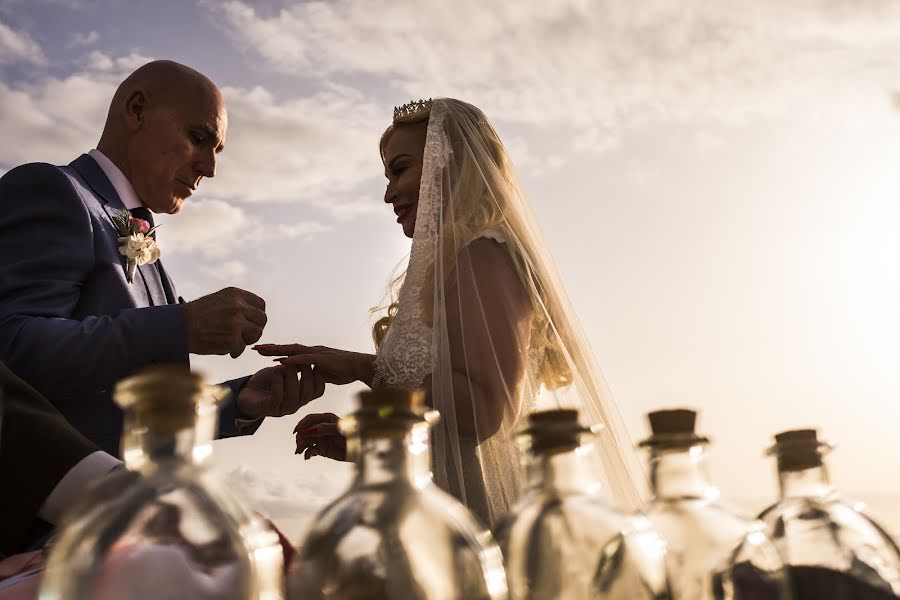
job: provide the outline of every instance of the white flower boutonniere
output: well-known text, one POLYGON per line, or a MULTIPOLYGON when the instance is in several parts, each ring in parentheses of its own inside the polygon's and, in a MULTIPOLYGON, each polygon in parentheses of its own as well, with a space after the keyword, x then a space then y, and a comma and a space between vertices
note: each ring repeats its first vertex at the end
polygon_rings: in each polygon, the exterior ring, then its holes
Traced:
POLYGON ((119 237, 119 253, 126 258, 126 273, 129 284, 133 282, 137 267, 146 264, 152 264, 160 258, 160 249, 151 235, 159 226, 151 228, 147 220, 132 217, 128 210, 121 210, 113 218, 119 237))

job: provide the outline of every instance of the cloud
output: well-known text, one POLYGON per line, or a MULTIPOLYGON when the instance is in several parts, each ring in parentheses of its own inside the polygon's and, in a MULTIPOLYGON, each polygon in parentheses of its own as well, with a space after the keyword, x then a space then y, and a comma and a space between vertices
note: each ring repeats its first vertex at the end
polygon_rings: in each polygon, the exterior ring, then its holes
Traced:
POLYGON ((66 163, 95 145, 101 134, 111 98, 120 82, 135 68, 153 59, 136 53, 114 59, 98 51, 93 51, 80 58, 83 69, 63 77, 43 76, 11 83, 0 81, 0 129, 4 134, 5 139, 16 140, 17 144, 0 144, 0 167, 11 167, 25 162, 40 161, 59 164, 66 163))
POLYGON ((83 33, 77 32, 72 34, 69 46, 72 47, 86 46, 95 44, 99 39, 99 35, 97 31, 93 30, 87 33, 83 33))
POLYGON ((44 78, 33 84, 23 83, 14 88, 0 81, 0 128, 6 140, 16 140, 16 143, 0 144, 0 166, 9 167, 32 161, 66 163, 93 146, 99 138, 109 101, 117 84, 117 79, 80 73, 63 78, 44 78))
POLYGON ((309 95, 279 99, 263 87, 243 88, 223 87, 229 112, 229 125, 225 150, 222 154, 216 177, 207 184, 209 193, 215 197, 235 202, 299 202, 320 207, 331 214, 345 216, 356 211, 356 206, 345 206, 341 198, 365 181, 381 178, 383 171, 376 144, 387 120, 381 110, 359 91, 348 87, 329 85, 309 95))
POLYGON ((42 66, 48 63, 40 45, 25 32, 17 32, 0 21, 0 64, 6 64, 18 62, 24 62, 42 66))
POLYGON ((119 80, 123 79, 134 70, 143 65, 155 59, 136 53, 114 59, 100 51, 96 50, 90 52, 83 61, 86 68, 90 70, 108 72, 115 75, 119 80))
POLYGON ((219 279, 238 279, 246 273, 244 261, 231 258, 247 248, 276 238, 301 239, 307 241, 321 233, 330 231, 332 227, 313 221, 302 221, 272 224, 268 223, 259 215, 244 208, 219 199, 190 199, 176 216, 160 215, 157 220, 161 226, 158 236, 161 247, 166 254, 188 255, 199 255, 211 264, 209 271, 219 279))
MULTIPOLYGON (((222 154, 216 178, 203 182, 203 199, 223 201, 219 207, 258 202, 298 203, 313 206, 338 219, 349 219, 369 212, 378 204, 363 200, 353 191, 365 182, 382 178, 382 167, 376 146, 387 119, 384 112, 360 91, 344 86, 328 85, 307 95, 278 98, 264 87, 224 87, 230 120, 226 151, 222 154)), ((139 53, 114 57, 95 49, 80 57, 81 70, 61 78, 49 76, 10 84, 0 81, 0 128, 6 137, 19 142, 0 146, 0 169, 35 160, 63 164, 97 144, 115 88, 134 68, 152 59, 139 53)), ((185 238, 183 247, 195 249, 198 242, 185 238)), ((303 236, 321 232, 304 225, 303 236)), ((208 235, 200 232, 197 239, 208 241, 208 235)))
POLYGON ((739 121, 762 115, 826 110, 868 94, 886 93, 886 84, 900 82, 900 4, 887 0, 817 2, 766 0, 752 3, 660 0, 595 2, 578 0, 538 3, 462 0, 453 3, 383 0, 340 0, 297 4, 270 14, 259 14, 249 2, 235 0, 207 5, 227 32, 250 53, 263 59, 270 68, 305 78, 331 79, 363 75, 383 78, 401 96, 455 95, 474 101, 496 120, 548 127, 562 125, 605 130, 658 118, 739 121))
POLYGON ((239 260, 232 260, 211 266, 208 270, 212 276, 220 280, 228 282, 233 282, 239 279, 245 275, 247 271, 247 267, 245 263, 239 260))
POLYGON ((259 218, 248 215, 243 209, 220 200, 192 200, 187 201, 180 213, 174 216, 162 215, 158 220, 161 226, 158 234, 161 248, 167 253, 182 254, 201 253, 205 259, 222 259, 230 255, 235 247, 244 239, 257 237, 262 226, 259 218))
POLYGON ((276 229, 280 236, 291 239, 298 238, 305 240, 309 240, 316 234, 332 230, 331 227, 315 222, 300 222, 291 225, 283 224, 279 224, 276 229))

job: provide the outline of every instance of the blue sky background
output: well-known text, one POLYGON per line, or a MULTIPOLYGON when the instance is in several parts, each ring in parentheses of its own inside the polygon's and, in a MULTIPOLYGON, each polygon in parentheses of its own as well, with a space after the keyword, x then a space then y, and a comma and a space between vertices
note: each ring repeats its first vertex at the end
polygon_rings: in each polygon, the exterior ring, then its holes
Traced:
MULTIPOLYGON (((900 531, 897 422, 900 417, 900 316, 900 244, 895 233, 900 222, 900 118, 894 101, 900 86, 900 4, 889 0, 670 2, 562 0, 558 2, 414 1, 250 2, 246 1, 0 0, 0 173, 29 160, 65 163, 96 145, 114 87, 132 70, 152 58, 172 58, 204 72, 223 89, 231 113, 227 144, 215 179, 205 182, 180 215, 164 219, 159 235, 165 263, 184 297, 192 298, 232 284, 266 297, 270 319, 264 339, 370 350, 368 309, 380 300, 390 273, 409 247, 382 200, 384 181, 376 145, 395 105, 416 97, 456 96, 481 106, 499 129, 522 176, 594 350, 635 440, 645 436, 644 412, 683 403, 701 409, 700 425, 715 441, 712 469, 726 496, 756 512, 774 497, 774 468, 761 455, 775 431, 813 425, 841 443, 830 464, 838 485, 867 501, 893 531, 900 531)), ((253 438, 220 443, 217 458, 224 473, 296 536, 312 513, 342 487, 348 469, 319 459, 305 462, 293 456, 292 417, 268 421, 253 438)), ((194 364, 217 380, 251 372, 268 363, 248 353, 238 359, 200 357, 194 364)), ((341 413, 352 405, 352 388, 337 388, 308 408, 341 413)))

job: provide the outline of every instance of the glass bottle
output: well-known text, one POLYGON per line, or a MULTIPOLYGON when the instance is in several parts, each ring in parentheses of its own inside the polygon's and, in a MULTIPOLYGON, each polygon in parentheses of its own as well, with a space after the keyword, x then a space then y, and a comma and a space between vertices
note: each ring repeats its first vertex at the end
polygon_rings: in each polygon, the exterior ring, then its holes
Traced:
MULTIPOLYGON (((348 453, 356 456, 356 475, 349 489, 319 514, 292 562, 288 585, 290 598, 308 600, 320 598, 406 600, 490 599, 507 597, 501 554, 488 532, 484 531, 461 503, 432 483, 430 457, 429 428, 422 391, 383 388, 360 393, 360 409, 340 421, 339 428, 348 439, 348 453)), ((427 413, 432 423, 437 413, 427 413)))
POLYGON ((217 426, 218 406, 224 390, 205 385, 201 376, 176 367, 153 367, 117 384, 114 401, 124 410, 123 456, 126 468, 99 481, 69 512, 51 546, 39 596, 41 600, 174 599, 237 599, 274 600, 284 597, 283 556, 277 533, 234 498, 206 468, 217 426))
POLYGON ((863 505, 846 502, 831 484, 823 456, 832 449, 831 445, 819 439, 815 429, 784 431, 775 436, 775 444, 767 452, 776 457, 780 490, 780 500, 760 515, 789 567, 798 599, 844 600, 895 599, 900 592, 900 551, 889 535, 862 513, 863 505))
POLYGON ((649 449, 652 497, 644 511, 656 531, 665 539, 670 586, 675 600, 763 599, 786 600, 793 598, 782 561, 773 542, 767 537, 760 521, 741 516, 718 502, 719 492, 708 477, 706 461, 709 439, 695 434, 696 411, 684 409, 658 411, 648 414, 653 435, 640 445, 649 449))
POLYGON ((629 600, 668 600, 664 542, 652 529, 646 517, 625 515, 611 508, 602 497, 599 465, 594 463, 594 431, 579 424, 577 410, 560 409, 532 413, 520 437, 528 483, 524 495, 494 529, 505 558, 510 597, 515 600, 561 598, 576 600, 599 598, 629 600))

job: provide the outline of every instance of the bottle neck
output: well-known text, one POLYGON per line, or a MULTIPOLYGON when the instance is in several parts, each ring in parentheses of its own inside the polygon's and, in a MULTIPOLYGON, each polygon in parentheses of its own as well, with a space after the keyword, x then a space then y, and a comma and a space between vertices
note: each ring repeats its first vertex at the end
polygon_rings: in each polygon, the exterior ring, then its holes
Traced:
POLYGON ((779 469, 779 484, 782 499, 796 497, 813 497, 822 498, 831 495, 834 491, 824 464, 820 464, 801 469, 779 469))
POLYGON ((653 494, 658 499, 672 500, 677 499, 697 499, 712 500, 718 497, 718 490, 712 483, 708 474, 706 450, 706 444, 698 444, 687 447, 652 448, 650 460, 650 475, 653 494))
POLYGON ((526 460, 526 470, 528 474, 530 487, 557 495, 597 493, 602 487, 597 466, 591 459, 595 456, 592 443, 583 443, 575 448, 562 451, 543 450, 528 452, 526 460))
POLYGON ((124 420, 124 431, 121 443, 122 454, 126 467, 130 470, 144 473, 161 468, 177 468, 181 465, 202 466, 212 454, 212 444, 218 424, 218 412, 214 405, 198 407, 197 414, 188 419, 174 419, 167 421, 163 416, 156 414, 149 418, 130 409, 125 411, 124 420))
POLYGON ((357 460, 357 484, 374 485, 390 483, 405 482, 417 488, 421 488, 431 483, 432 479, 429 437, 429 426, 423 422, 414 425, 404 432, 385 432, 363 431, 356 442, 360 448, 357 460))

